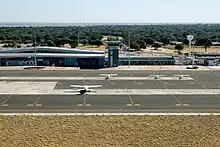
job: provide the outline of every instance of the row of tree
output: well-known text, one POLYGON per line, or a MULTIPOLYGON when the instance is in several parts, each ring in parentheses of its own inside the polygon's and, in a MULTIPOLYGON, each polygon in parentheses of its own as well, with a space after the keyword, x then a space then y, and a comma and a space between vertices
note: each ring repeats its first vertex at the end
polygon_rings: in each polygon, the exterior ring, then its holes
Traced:
POLYGON ((178 41, 188 44, 187 35, 191 34, 195 36, 196 45, 210 46, 212 42, 220 42, 220 24, 195 24, 193 25, 142 25, 128 26, 124 25, 100 26, 88 26, 82 27, 78 26, 60 27, 0 27, 0 43, 7 43, 12 45, 10 46, 16 46, 16 44, 24 44, 33 43, 36 36, 36 41, 37 45, 46 46, 59 46, 69 43, 72 47, 76 47, 78 43, 85 45, 87 44, 92 45, 102 45, 102 37, 106 35, 119 36, 123 37, 124 43, 128 45, 128 37, 131 33, 131 47, 137 49, 146 47, 146 45, 155 45, 155 41, 161 42, 166 45, 170 43, 170 41, 178 41))

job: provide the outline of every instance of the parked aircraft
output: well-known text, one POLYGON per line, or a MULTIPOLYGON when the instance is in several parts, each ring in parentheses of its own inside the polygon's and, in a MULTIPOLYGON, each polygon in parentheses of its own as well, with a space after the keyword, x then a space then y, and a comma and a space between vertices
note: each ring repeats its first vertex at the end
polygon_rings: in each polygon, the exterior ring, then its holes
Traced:
POLYGON ((106 81, 107 80, 113 77, 114 76, 118 76, 118 74, 100 74, 100 76, 105 76, 106 81))
POLYGON ((149 75, 155 78, 153 79, 158 79, 163 76, 166 76, 164 75, 149 75))
POLYGON ((90 88, 95 88, 102 87, 102 85, 70 85, 70 87, 76 88, 80 88, 79 89, 67 90, 65 91, 68 92, 80 92, 80 94, 84 94, 88 92, 92 92, 96 91, 90 88))
POLYGON ((179 79, 183 79, 185 77, 189 77, 189 75, 174 75, 175 77, 179 77, 179 79))

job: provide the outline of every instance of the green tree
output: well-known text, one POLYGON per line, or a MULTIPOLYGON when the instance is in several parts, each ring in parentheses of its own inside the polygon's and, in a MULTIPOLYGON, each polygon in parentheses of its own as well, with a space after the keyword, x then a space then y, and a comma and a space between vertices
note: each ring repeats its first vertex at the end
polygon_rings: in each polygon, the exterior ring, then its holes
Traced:
POLYGON ((88 42, 88 40, 84 39, 82 42, 83 45, 85 46, 88 42))
POLYGON ((99 46, 98 47, 103 44, 102 41, 97 39, 95 42, 95 45, 99 46))
POLYGON ((73 44, 72 42, 70 46, 72 47, 70 48, 75 48, 79 45, 78 44, 77 42, 73 42, 73 44))
POLYGON ((2 34, 0 34, 0 40, 5 40, 5 36, 2 34))
POLYGON ((170 44, 170 42, 169 38, 165 37, 163 38, 161 39, 163 40, 161 40, 164 45, 170 44))
POLYGON ((96 45, 96 40, 89 40, 89 44, 92 45, 96 45))
POLYGON ((159 47, 163 47, 159 44, 157 43, 155 43, 151 46, 153 47, 157 50, 159 47))
POLYGON ((36 37, 36 41, 38 44, 41 40, 41 39, 40 35, 37 35, 36 37))
POLYGON ((99 47, 101 44, 102 46, 102 44, 101 40, 90 40, 89 43, 91 45, 95 45, 99 47))
POLYGON ((206 38, 202 38, 198 39, 199 40, 195 43, 197 44, 195 45, 204 46, 205 50, 205 52, 207 52, 207 48, 211 46, 212 44, 211 40, 210 40, 206 38))
POLYGON ((205 52, 207 52, 207 48, 211 46, 211 43, 207 42, 203 45, 205 49, 205 52))
POLYGON ((56 46, 54 42, 51 40, 46 40, 46 42, 47 46, 51 46, 52 47, 56 46))
POLYGON ((11 47, 14 47, 12 48, 17 47, 17 42, 16 41, 12 41, 11 47))
POLYGON ((184 49, 183 45, 177 44, 176 46, 175 44, 175 49, 179 51, 178 52, 179 55, 182 54, 182 50, 184 49))
POLYGON ((72 40, 77 40, 78 38, 78 36, 76 35, 73 35, 69 36, 69 39, 72 40))
MULTIPOLYGON (((92 26, 86 26, 80 29, 80 39, 86 39, 90 43, 94 42, 88 40, 101 40, 104 34, 106 36, 110 35, 115 36, 120 36, 124 38, 124 43, 128 45, 128 32, 132 30, 133 32, 131 36, 131 41, 136 42, 140 42, 138 41, 143 40, 148 45, 153 45, 155 39, 159 42, 163 42, 164 44, 168 44, 168 39, 171 41, 179 41, 185 43, 183 44, 188 44, 186 37, 187 35, 192 34, 196 37, 196 40, 204 38, 211 41, 220 41, 220 37, 219 24, 206 24, 200 25, 202 24, 186 25, 177 24, 173 25, 137 25, 133 26, 127 25, 116 25, 112 26, 108 25, 92 26)), ((57 47, 66 43, 71 43, 76 40, 77 42, 78 37, 79 27, 75 26, 59 27, 52 27, 48 26, 46 27, 16 27, 16 29, 13 27, 0 27, 0 40, 2 40, 2 43, 6 43, 6 41, 10 41, 10 43, 13 41, 24 43, 33 43, 35 35, 36 34, 37 43, 40 43, 41 41, 52 40, 57 47)), ((210 43, 204 44, 201 45, 205 47, 210 45, 210 43)))
POLYGON ((61 46, 62 44, 63 46, 61 39, 60 38, 56 38, 54 41, 54 43, 56 46, 57 47, 61 46))
POLYGON ((139 43, 138 44, 140 48, 145 49, 146 49, 146 45, 145 41, 141 40, 137 42, 139 43))
POLYGON ((144 39, 145 43, 149 45, 153 45, 154 44, 154 40, 151 38, 148 38, 144 39))
MULTIPOLYGON (((61 40, 62 44, 71 44, 73 40, 71 40, 68 38, 64 38, 62 39, 61 40)), ((75 40, 74 39, 74 41, 75 41, 75 40)))
POLYGON ((140 47, 138 43, 136 42, 131 42, 130 46, 132 50, 133 49, 134 49, 138 51, 139 49, 140 51, 140 47))

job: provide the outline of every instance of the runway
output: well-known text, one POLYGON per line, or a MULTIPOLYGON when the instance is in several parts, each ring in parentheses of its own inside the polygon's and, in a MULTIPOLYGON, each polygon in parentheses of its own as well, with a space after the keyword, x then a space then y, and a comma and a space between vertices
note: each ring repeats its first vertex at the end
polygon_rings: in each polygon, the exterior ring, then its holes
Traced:
POLYGON ((0 73, 0 113, 33 112, 41 113, 52 112, 71 112, 84 113, 88 112, 95 113, 122 113, 126 112, 128 113, 167 112, 219 112, 220 108, 220 72, 216 71, 134 71, 92 71, 39 71, 41 72, 35 71, 4 71, 0 73), (95 89, 95 92, 91 92, 84 95, 79 95, 75 93, 67 93, 65 90, 71 89, 70 84, 79 85, 102 85, 102 87, 95 89), (115 79, 105 80, 99 75, 102 73, 116 73, 119 75, 115 79), (179 79, 174 75, 178 74, 186 74, 189 76, 184 79, 179 79), (156 75, 154 74, 163 75, 158 79, 153 79, 151 75, 156 75), (74 79, 74 77, 79 77, 82 79, 74 79))

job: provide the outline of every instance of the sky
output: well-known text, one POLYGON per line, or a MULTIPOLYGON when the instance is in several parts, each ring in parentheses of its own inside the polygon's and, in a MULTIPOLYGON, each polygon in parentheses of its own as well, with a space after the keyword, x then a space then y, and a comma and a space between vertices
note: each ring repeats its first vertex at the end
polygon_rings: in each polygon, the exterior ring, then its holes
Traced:
POLYGON ((220 10, 219 8, 220 4, 220 0, 0 0, 0 23, 11 22, 26 22, 34 23, 32 22, 45 23, 220 23, 220 10))

